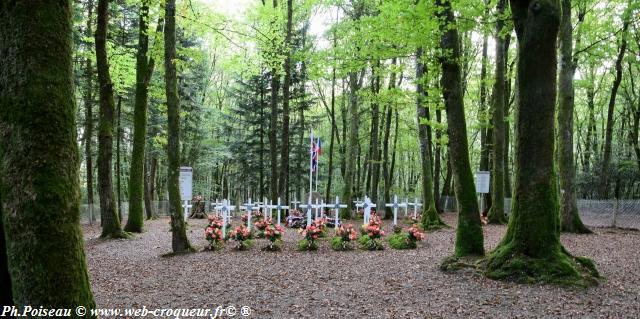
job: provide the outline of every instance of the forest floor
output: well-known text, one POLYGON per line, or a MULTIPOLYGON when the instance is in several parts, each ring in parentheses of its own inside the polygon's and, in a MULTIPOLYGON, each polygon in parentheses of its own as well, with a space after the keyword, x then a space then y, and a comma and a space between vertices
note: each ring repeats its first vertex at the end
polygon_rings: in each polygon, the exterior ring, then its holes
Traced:
MULTIPOLYGON (((189 239, 201 252, 163 258, 170 251, 171 235, 167 218, 145 223, 146 232, 130 240, 101 240, 98 227, 84 226, 85 244, 92 287, 98 308, 214 308, 219 305, 252 308, 251 318, 542 318, 638 318, 640 310, 640 232, 605 229, 595 229, 595 235, 562 235, 562 242, 571 254, 592 257, 604 279, 600 286, 584 290, 542 285, 526 285, 490 280, 476 273, 443 273, 438 268, 440 261, 454 251, 455 228, 428 233, 426 241, 419 243, 418 249, 401 251, 390 249, 373 252, 356 250, 347 252, 332 251, 327 240, 322 241, 318 252, 297 252, 294 245, 302 237, 296 230, 286 229, 284 251, 276 253, 259 251, 267 242, 259 239, 250 251, 237 252, 229 246, 217 252, 201 251, 207 242, 203 239, 204 220, 190 220, 189 239)), ((486 250, 494 248, 505 232, 506 226, 486 226, 484 230, 486 250)), ((444 214, 444 221, 455 226, 456 214, 444 214)))

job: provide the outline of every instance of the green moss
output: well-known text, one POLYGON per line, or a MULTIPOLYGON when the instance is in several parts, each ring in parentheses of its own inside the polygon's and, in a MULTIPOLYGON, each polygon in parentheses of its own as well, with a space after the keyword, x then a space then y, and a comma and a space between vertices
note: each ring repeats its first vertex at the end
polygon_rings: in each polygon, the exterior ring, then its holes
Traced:
POLYGON ((517 246, 511 243, 507 243, 499 246, 491 253, 487 257, 482 263, 482 268, 487 277, 494 279, 504 280, 530 284, 533 283, 546 283, 564 286, 587 287, 597 285, 600 277, 592 261, 583 257, 574 257, 569 254, 561 247, 550 252, 543 258, 533 258, 518 251, 517 246))
POLYGON ((500 209, 496 209, 495 204, 494 205, 494 206, 490 208, 487 217, 487 223, 490 224, 494 224, 503 225, 507 223, 507 219, 505 215, 504 214, 504 210, 502 206, 500 209), (498 210, 500 210, 503 212, 498 212, 498 210))
POLYGON ((457 271, 465 269, 470 269, 475 271, 477 267, 479 261, 481 261, 480 257, 475 256, 459 257, 453 255, 444 259, 441 263, 439 267, 441 271, 450 272, 457 271))
POLYGON ((431 230, 435 230, 440 229, 444 227, 448 227, 440 217, 434 204, 429 207, 422 215, 420 223, 422 229, 426 231, 431 230))
POLYGON ((413 249, 417 248, 417 243, 409 238, 409 234, 407 233, 395 233, 391 235, 390 235, 388 239, 389 244, 392 248, 401 250, 406 249, 413 249))

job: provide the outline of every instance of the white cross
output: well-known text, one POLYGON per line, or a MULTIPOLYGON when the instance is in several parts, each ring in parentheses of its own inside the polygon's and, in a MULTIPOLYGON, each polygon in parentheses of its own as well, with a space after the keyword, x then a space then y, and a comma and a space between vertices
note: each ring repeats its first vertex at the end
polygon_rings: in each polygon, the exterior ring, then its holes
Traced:
POLYGON ((277 215, 277 225, 281 225, 281 213, 280 215, 281 210, 289 210, 289 206, 282 206, 281 203, 281 199, 282 198, 278 197, 277 205, 268 205, 270 218, 271 218, 271 211, 272 209, 276 209, 277 215))
POLYGON ((311 204, 311 196, 309 196, 308 202, 309 203, 300 205, 300 208, 302 208, 306 210, 307 214, 307 226, 311 225, 312 222, 311 211, 314 206, 314 205, 311 204))
POLYGON ((214 210, 217 210, 217 207, 221 205, 222 204, 219 199, 216 199, 216 201, 211 203, 210 205, 212 206, 214 210))
POLYGON ((184 209, 184 215, 185 221, 188 218, 189 208, 192 208, 192 205, 187 202, 189 201, 184 201, 183 205, 182 206, 184 209))
POLYGON ((250 232, 251 228, 251 220, 252 212, 254 207, 251 201, 251 198, 249 198, 248 201, 248 203, 242 204, 246 207, 244 209, 246 210, 248 215, 247 222, 247 227, 250 232))
POLYGON ((315 218, 316 220, 321 217, 321 209, 323 208, 324 204, 325 203, 318 203, 318 199, 316 198, 315 202, 315 206, 314 204, 313 207, 315 211, 315 218))
POLYGON ((418 207, 422 207, 422 204, 418 202, 417 196, 414 202, 412 203, 408 203, 409 206, 414 206, 413 215, 414 220, 417 216, 417 209, 418 207))
POLYGON ((301 204, 301 202, 296 199, 293 199, 295 200, 290 203, 293 204, 294 210, 297 210, 298 206, 298 204, 301 204))
POLYGON ((228 202, 225 198, 225 200, 223 200, 221 205, 216 206, 214 209, 221 211, 222 211, 223 221, 223 230, 222 228, 223 238, 227 237, 226 236, 226 226, 230 211, 235 210, 235 206, 230 206, 229 207, 228 202))
POLYGON ((364 224, 368 224, 369 222, 372 207, 377 207, 375 206, 377 205, 372 203, 369 197, 365 196, 365 201, 361 204, 356 204, 356 207, 362 207, 364 210, 364 224))
POLYGON ((394 218, 393 224, 396 225, 397 225, 397 212, 399 207, 404 207, 406 210, 407 205, 406 203, 402 204, 398 203, 397 195, 394 195, 394 201, 391 203, 384 205, 387 207, 391 207, 393 208, 394 218))
POLYGON ((334 227, 337 228, 339 224, 339 210, 342 208, 348 208, 348 205, 344 204, 340 204, 340 201, 339 196, 336 196, 335 203, 333 204, 328 204, 325 206, 334 209, 335 217, 335 222, 334 227))

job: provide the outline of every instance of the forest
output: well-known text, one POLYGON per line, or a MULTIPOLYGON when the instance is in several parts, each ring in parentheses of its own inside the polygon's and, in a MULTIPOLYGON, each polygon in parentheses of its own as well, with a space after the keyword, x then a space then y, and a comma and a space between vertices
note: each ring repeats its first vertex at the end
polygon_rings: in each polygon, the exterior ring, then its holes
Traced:
MULTIPOLYGON (((182 211, 205 200, 210 215, 224 207, 222 242, 226 242, 227 202, 240 209, 249 200, 243 220, 251 230, 252 198, 266 215, 267 201, 278 204, 278 228, 281 200, 292 216, 294 203, 312 205, 311 195, 328 204, 336 201, 334 222, 338 236, 338 221, 364 219, 364 225, 396 229, 397 197, 412 199, 423 206, 406 235, 420 242, 420 234, 450 233, 449 253, 437 261, 444 272, 473 268, 494 280, 590 287, 602 282, 599 263, 571 254, 560 234, 602 234, 583 219, 579 201, 637 201, 640 197, 640 3, 632 0, 388 0, 69 0, 61 1, 0 1, 0 279, 3 305, 84 306, 95 309, 93 259, 86 250, 94 236, 106 242, 134 242, 164 226, 164 249, 177 255, 198 250, 192 232, 199 222, 186 219, 182 211), (179 168, 190 167, 193 172, 193 199, 181 198, 179 168), (489 193, 478 193, 475 175, 486 172, 490 175, 489 193), (372 225, 367 208, 357 209, 365 198, 379 208, 372 225), (501 236, 486 235, 487 229, 497 230, 501 236)), ((329 218, 334 206, 322 206, 329 218)), ((628 217, 638 219, 638 205, 628 217)), ((315 238, 305 237, 310 249, 315 238)))

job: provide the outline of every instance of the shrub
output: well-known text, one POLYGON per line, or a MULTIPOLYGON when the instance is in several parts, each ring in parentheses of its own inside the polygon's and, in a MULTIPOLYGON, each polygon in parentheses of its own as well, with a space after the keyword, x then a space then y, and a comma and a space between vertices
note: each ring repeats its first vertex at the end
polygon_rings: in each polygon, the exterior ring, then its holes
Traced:
POLYGON ((237 227, 229 233, 229 238, 237 242, 236 249, 239 250, 248 250, 253 244, 251 232, 246 226, 242 225, 237 227))
POLYGON ((352 224, 344 226, 339 226, 336 232, 336 236, 332 238, 331 243, 331 248, 334 250, 339 251, 352 250, 351 242, 357 239, 357 233, 352 224))

